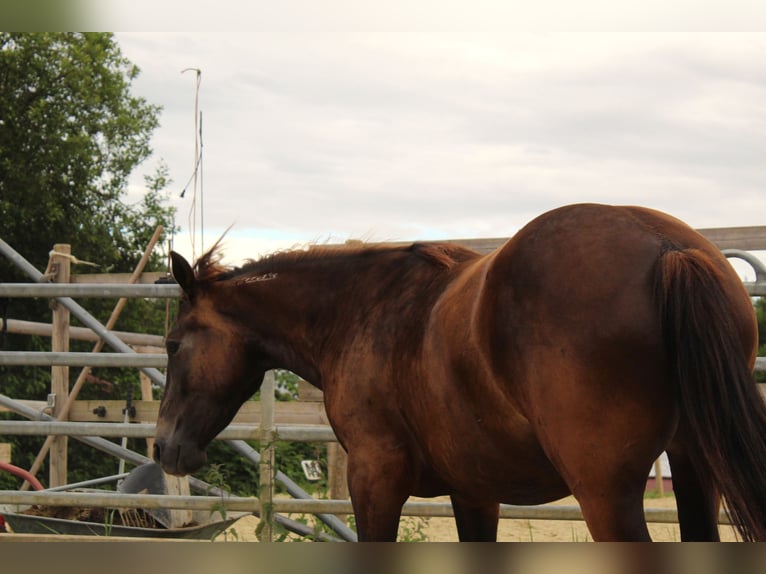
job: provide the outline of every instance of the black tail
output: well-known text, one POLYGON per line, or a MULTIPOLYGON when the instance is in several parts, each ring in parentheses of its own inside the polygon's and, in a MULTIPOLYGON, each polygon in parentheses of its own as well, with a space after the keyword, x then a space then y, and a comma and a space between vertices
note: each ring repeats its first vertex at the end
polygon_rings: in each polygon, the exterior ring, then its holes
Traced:
POLYGON ((722 494, 731 520, 745 541, 766 540, 766 405, 757 388, 752 375, 750 362, 752 349, 744 348, 742 327, 733 317, 731 300, 747 295, 728 292, 722 272, 703 251, 691 250, 671 250, 662 255, 657 276, 657 295, 661 307, 664 335, 673 375, 676 380, 681 430, 693 454, 699 477, 722 494))

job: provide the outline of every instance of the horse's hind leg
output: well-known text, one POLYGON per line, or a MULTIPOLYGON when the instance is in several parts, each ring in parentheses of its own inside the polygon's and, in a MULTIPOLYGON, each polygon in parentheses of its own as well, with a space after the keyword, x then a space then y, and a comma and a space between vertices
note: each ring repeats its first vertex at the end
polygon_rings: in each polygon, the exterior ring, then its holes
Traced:
POLYGON ((687 452, 679 445, 673 444, 667 450, 672 472, 673 488, 676 499, 682 541, 719 541, 719 534, 717 522, 720 499, 714 488, 706 485, 700 480, 700 475, 695 470, 687 452))
POLYGON ((493 503, 481 505, 472 504, 452 494, 451 499, 459 538, 461 542, 473 541, 478 542, 486 541, 491 542, 497 540, 497 534, 499 511, 499 503, 493 503))
POLYGON ((640 487, 615 484, 605 489, 584 489, 575 495, 579 502, 587 525, 595 541, 651 541, 645 519, 643 507, 643 493, 645 485, 645 479, 640 487))

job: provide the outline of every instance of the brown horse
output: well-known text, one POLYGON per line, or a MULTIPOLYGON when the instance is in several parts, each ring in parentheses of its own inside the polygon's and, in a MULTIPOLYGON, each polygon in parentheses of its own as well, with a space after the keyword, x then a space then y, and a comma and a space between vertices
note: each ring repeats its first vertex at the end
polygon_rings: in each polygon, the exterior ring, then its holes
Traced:
POLYGON ((168 384, 161 404, 154 457, 169 473, 186 474, 205 464, 205 446, 231 421, 241 404, 257 390, 266 369, 287 368, 323 390, 327 415, 349 458, 348 479, 360 540, 395 540, 402 505, 409 496, 451 495, 460 540, 495 540, 499 503, 537 504, 575 495, 594 540, 649 540, 643 509, 643 491, 652 462, 666 449, 671 464, 683 540, 718 540, 719 492, 744 540, 766 540, 766 408, 751 377, 758 340, 753 306, 738 276, 716 247, 681 221, 649 209, 585 204, 560 208, 538 217, 494 253, 484 256, 450 244, 324 248, 282 253, 236 268, 221 267, 216 247, 199 259, 194 269, 178 254, 172 256, 174 275, 185 293, 176 325, 168 337, 168 384))

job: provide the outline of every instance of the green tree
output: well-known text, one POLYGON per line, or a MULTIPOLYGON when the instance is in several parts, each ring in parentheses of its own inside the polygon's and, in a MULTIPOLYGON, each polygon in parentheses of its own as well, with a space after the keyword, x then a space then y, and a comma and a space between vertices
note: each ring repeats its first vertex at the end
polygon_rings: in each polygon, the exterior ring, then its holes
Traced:
MULTIPOLYGON (((151 154, 150 138, 157 125, 160 108, 131 93, 131 85, 140 70, 123 56, 111 33, 0 33, 0 236, 40 270, 47 266, 49 251, 55 243, 70 243, 77 258, 98 263, 97 271, 132 272, 157 225, 172 229, 173 209, 167 206, 163 189, 170 183, 166 167, 162 164, 145 180, 150 191, 138 203, 127 203, 128 176, 151 154)), ((49 369, 0 367, 0 392, 19 399, 43 399, 49 388, 49 369)), ((131 300, 118 323, 119 329, 163 333, 165 303, 131 300)), ((9 317, 48 322, 51 316, 47 300, 17 299, 0 303, 0 311, 9 317)), ((103 466, 104 457, 88 450, 70 454, 70 479, 79 479, 77 463, 91 479, 93 470, 103 466)), ((0 437, 14 444, 14 463, 28 467, 43 439, 0 437)), ((0 340, 4 348, 14 350, 50 350, 49 339, 7 335, 0 340)), ((102 370, 97 377, 114 382, 115 398, 125 398, 124 385, 138 384, 136 371, 102 370)), ((0 281, 9 282, 30 280, 0 256, 0 281)), ((80 301, 92 313, 104 322, 115 301, 80 301)), ((164 268, 163 255, 154 253, 147 270, 164 268)), ((11 487, 6 476, 0 475, 0 488, 11 487)), ((93 388, 86 392, 103 396, 104 388, 93 388)), ((70 440, 70 449, 83 449, 80 444, 70 440)))
MULTIPOLYGON (((7 242, 15 241, 18 249, 38 267, 44 267, 53 241, 71 243, 81 259, 107 259, 128 267, 136 263, 142 249, 137 244, 154 230, 149 223, 136 227, 136 218, 145 215, 147 204, 129 205, 124 202, 128 178, 134 169, 151 154, 150 137, 158 122, 159 108, 130 93, 131 84, 140 70, 123 57, 111 34, 32 33, 28 34, 0 33, 0 231, 7 242)), ((167 217, 165 210, 152 216, 167 217)))

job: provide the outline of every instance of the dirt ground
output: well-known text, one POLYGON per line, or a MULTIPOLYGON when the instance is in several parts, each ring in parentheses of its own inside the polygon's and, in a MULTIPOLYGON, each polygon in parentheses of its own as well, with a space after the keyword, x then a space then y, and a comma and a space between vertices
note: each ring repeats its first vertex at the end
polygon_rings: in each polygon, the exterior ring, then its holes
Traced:
MULTIPOLYGON (((543 542, 580 542, 593 541, 584 521, 531 520, 501 519, 498 534, 498 541, 543 542)), ((445 542, 458 540, 453 518, 431 518, 405 517, 400 524, 399 540, 445 542)), ((247 516, 235 523, 226 536, 228 540, 251 541, 258 540, 254 534, 259 520, 252 516, 247 516)), ((672 542, 681 541, 677 524, 649 524, 650 534, 655 541, 672 542)), ((663 498, 646 498, 645 508, 675 508, 675 500, 671 495, 663 498)), ((737 540, 734 530, 730 526, 723 525, 719 527, 722 541, 733 541, 737 540)), ((574 498, 570 497, 555 503, 562 505, 576 505, 574 498)), ((445 498, 432 500, 446 501, 449 499, 445 498)))

